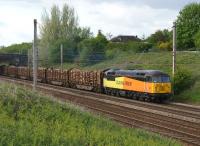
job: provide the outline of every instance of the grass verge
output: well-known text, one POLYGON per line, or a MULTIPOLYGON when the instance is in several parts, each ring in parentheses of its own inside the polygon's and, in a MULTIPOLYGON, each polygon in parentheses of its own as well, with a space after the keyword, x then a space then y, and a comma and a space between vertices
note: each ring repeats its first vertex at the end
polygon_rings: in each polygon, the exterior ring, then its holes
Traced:
POLYGON ((112 146, 110 145, 117 146, 115 145, 124 146, 133 146, 131 145, 140 146, 176 146, 181 145, 174 140, 165 138, 155 134, 144 132, 146 131, 141 130, 125 128, 119 125, 99 116, 93 116, 90 113, 81 111, 79 108, 70 106, 69 104, 60 104, 45 96, 39 93, 35 93, 27 89, 13 85, 0 82, 0 141, 0 145, 13 145, 17 146, 28 145, 49 145, 55 146, 59 145, 80 146, 112 146))

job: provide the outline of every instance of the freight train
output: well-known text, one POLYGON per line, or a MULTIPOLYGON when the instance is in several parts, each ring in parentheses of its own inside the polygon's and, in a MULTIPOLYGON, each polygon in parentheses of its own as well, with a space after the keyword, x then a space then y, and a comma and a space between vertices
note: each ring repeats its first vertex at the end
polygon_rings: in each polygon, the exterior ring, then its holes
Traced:
MULTIPOLYGON (((38 82, 50 84, 72 88, 75 88, 85 90, 89 90, 95 92, 102 93, 110 95, 117 96, 139 100, 146 101, 161 102, 166 100, 170 98, 171 92, 171 84, 169 75, 161 71, 157 70, 130 70, 112 69, 108 69, 100 71, 85 71, 77 69, 62 70, 58 69, 48 68, 38 68, 38 82)), ((27 67, 5 66, 0 66, 0 75, 1 75, 28 80, 33 80, 33 70, 27 67)))

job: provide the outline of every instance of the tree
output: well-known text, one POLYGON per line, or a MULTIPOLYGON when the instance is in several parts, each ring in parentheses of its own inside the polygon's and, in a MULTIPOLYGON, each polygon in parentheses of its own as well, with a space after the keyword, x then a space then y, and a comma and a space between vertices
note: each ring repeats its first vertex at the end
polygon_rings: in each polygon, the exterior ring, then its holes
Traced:
POLYGON ((77 35, 78 31, 77 32, 78 26, 78 18, 75 14, 74 9, 69 7, 69 6, 65 4, 63 7, 63 9, 61 19, 61 33, 62 35, 60 36, 64 37, 61 39, 72 39, 77 35))
POLYGON ((60 11, 59 7, 55 5, 51 8, 51 12, 49 15, 46 10, 42 15, 42 24, 40 28, 41 35, 40 48, 40 59, 44 61, 43 65, 44 63, 49 61, 49 58, 51 58, 50 61, 54 63, 55 63, 59 62, 60 54, 60 45, 63 44, 64 51, 63 49, 63 51, 64 55, 68 54, 67 55, 64 59, 64 61, 74 61, 72 60, 76 57, 77 51, 77 44, 81 41, 86 38, 89 38, 91 34, 89 28, 82 28, 78 26, 78 16, 76 16, 75 11, 74 9, 65 4, 63 7, 62 11, 60 11))
POLYGON ((177 21, 177 42, 178 46, 177 46, 179 50, 187 50, 194 47, 195 46, 194 39, 195 34, 197 33, 200 28, 200 4, 198 3, 193 3, 186 5, 180 12, 177 21))
POLYGON ((172 41, 168 41, 170 42, 161 42, 159 45, 158 43, 158 48, 162 51, 172 51, 172 41))
POLYGON ((195 46, 199 51, 200 49, 200 29, 196 34, 194 38, 195 42, 195 46))
POLYGON ((28 51, 28 49, 31 49, 32 47, 32 43, 22 43, 20 44, 15 44, 5 47, 4 47, 0 49, 0 53, 17 53, 18 55, 18 53, 27 55, 28 51))
POLYGON ((162 51, 170 51, 172 47, 172 31, 170 31, 166 29, 162 30, 159 30, 157 31, 153 34, 147 38, 147 41, 153 45, 154 49, 158 50, 156 49, 158 49, 162 51))
POLYGON ((106 46, 108 42, 106 38, 101 32, 102 31, 99 31, 97 36, 94 38, 86 39, 82 41, 79 45, 79 49, 80 59, 79 59, 82 64, 83 65, 87 65, 99 62, 105 58, 105 52, 106 46))
POLYGON ((170 42, 168 41, 172 40, 172 32, 166 29, 162 30, 159 30, 157 31, 149 37, 148 36, 147 41, 153 44, 154 44, 155 47, 158 43, 163 42, 170 42))

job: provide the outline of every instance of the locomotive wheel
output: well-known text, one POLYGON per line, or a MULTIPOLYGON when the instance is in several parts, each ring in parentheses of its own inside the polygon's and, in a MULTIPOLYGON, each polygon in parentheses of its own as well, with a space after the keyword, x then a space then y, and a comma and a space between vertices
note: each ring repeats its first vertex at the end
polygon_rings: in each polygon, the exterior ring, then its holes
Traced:
POLYGON ((146 102, 151 102, 151 98, 147 96, 145 99, 146 102))
POLYGON ((109 94, 110 96, 111 92, 109 88, 105 88, 105 92, 108 96, 109 94))
POLYGON ((134 94, 130 91, 127 92, 127 97, 130 99, 132 99, 133 95, 134 94))
POLYGON ((119 94, 119 90, 116 90, 116 96, 119 97, 120 95, 119 94))
POLYGON ((115 89, 111 89, 111 95, 116 96, 117 94, 117 90, 115 89))
POLYGON ((140 96, 142 97, 138 98, 142 101, 145 101, 145 97, 140 96))

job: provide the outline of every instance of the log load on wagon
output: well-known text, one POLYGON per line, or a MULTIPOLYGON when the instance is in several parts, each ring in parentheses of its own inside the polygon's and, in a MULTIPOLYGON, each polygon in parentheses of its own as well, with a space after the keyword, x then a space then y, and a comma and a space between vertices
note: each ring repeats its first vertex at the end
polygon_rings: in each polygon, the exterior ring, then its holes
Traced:
POLYGON ((100 71, 85 71, 77 69, 73 69, 69 71, 69 86, 73 88, 75 88, 87 90, 98 92, 101 92, 102 86, 102 72, 100 71))
POLYGON ((58 85, 63 86, 67 86, 68 88, 68 71, 66 70, 62 70, 58 69, 48 68, 46 71, 46 82, 50 84, 58 85))

